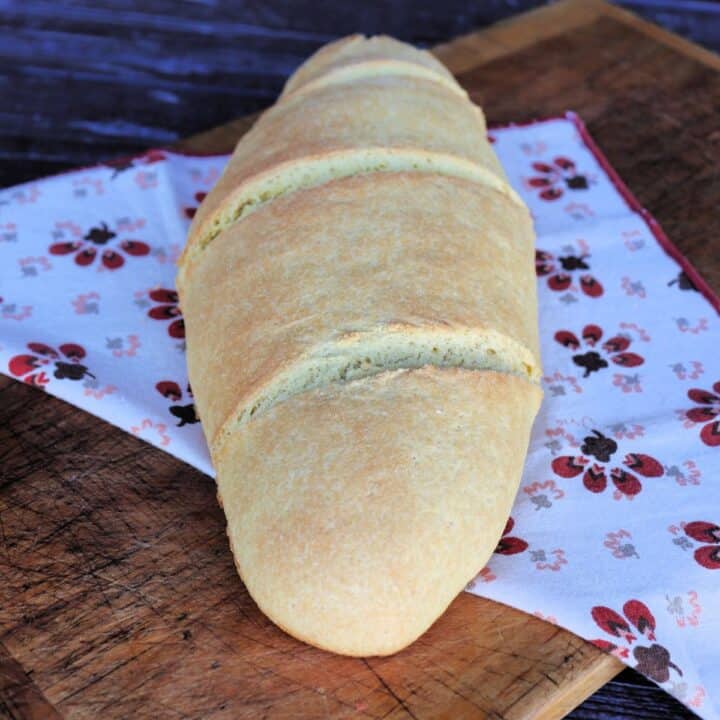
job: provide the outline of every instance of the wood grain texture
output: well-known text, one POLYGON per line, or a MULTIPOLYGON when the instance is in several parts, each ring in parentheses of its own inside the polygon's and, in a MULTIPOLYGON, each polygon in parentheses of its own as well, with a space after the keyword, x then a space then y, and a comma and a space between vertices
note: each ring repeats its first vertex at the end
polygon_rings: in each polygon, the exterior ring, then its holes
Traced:
MULTIPOLYGON (((550 0, 384 0, 361 3, 340 3, 329 0, 245 0, 204 0, 200 2, 151 0, 1 0, 0 5, 0 84, 3 100, 0 115, 0 187, 169 142, 271 104, 287 75, 311 52, 329 40, 351 32, 386 33, 423 46, 432 45, 546 3, 550 0)), ((621 0, 622 4, 715 50, 720 49, 720 3, 710 0, 621 0)))
POLYGON ((370 718, 526 718, 539 709, 560 683, 585 687, 589 672, 597 685, 616 672, 594 648, 578 638, 517 611, 467 595, 460 596, 449 611, 416 645, 391 658, 359 660, 331 655, 305 645, 282 633, 256 609, 237 577, 224 532, 224 517, 215 500, 215 484, 180 462, 54 398, 43 396, 41 409, 33 389, 4 378, 0 381, 2 489, 0 509, 4 547, 1 561, 0 614, 4 646, 62 717, 75 718, 259 718, 365 717, 370 718), (26 409, 34 406, 38 411, 35 419, 26 409))
MULTIPOLYGON (((655 24, 649 23, 616 5, 611 5, 601 0, 586 0, 582 3, 571 0, 560 0, 552 4, 497 23, 480 33, 475 32, 435 46, 432 51, 439 59, 452 65, 454 73, 458 75, 469 69, 532 45, 548 38, 570 33, 577 27, 587 26, 599 18, 610 18, 634 29, 661 44, 670 46, 689 58, 695 59, 703 64, 716 69, 720 69, 720 56, 713 51, 696 44, 655 24)), ((720 24, 714 17, 715 12, 720 13, 720 3, 703 3, 710 25, 720 24), (716 9, 711 13, 710 6, 716 9)), ((681 3, 674 3, 676 12, 681 12, 681 3)))
MULTIPOLYGON (((250 718, 356 717, 421 718, 557 718, 619 670, 619 664, 570 634, 510 609, 463 594, 421 641, 396 657, 363 661, 330 656, 286 637, 259 613, 236 578, 211 482, 181 463, 94 418, 23 385, 2 378, 0 386, 0 637, 8 657, 0 656, 0 713, 15 718, 57 717, 250 718)), ((579 111, 621 175, 716 289, 720 289, 720 259, 716 212, 719 179, 716 118, 720 100, 719 75, 699 58, 652 36, 645 28, 593 3, 566 3, 563 12, 553 8, 519 22, 493 42, 505 53, 480 55, 477 65, 467 64, 473 45, 485 49, 483 35, 464 39, 456 67, 447 47, 443 57, 494 121, 515 120, 572 109, 579 111), (565 14, 575 20, 571 31, 559 26, 565 14), (583 22, 580 6, 590 7, 583 22)), ((652 686, 640 686, 637 705, 616 705, 615 683, 594 707, 587 704, 570 714, 574 718, 679 718, 693 716, 652 686)), ((186 147, 217 151, 229 149, 249 123, 245 120, 185 143, 186 147)))
POLYGON ((24 718, 28 720, 61 720, 61 716, 45 698, 21 666, 0 643, 0 717, 15 718, 24 718))

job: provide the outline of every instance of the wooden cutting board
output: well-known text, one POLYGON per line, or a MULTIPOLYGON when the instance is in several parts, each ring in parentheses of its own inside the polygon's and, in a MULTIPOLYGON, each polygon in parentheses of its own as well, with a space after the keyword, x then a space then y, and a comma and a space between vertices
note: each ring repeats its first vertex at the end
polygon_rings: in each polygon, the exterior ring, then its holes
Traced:
MULTIPOLYGON (((463 593, 423 639, 392 658, 362 660, 336 657, 304 645, 282 633, 259 613, 235 574, 212 482, 182 463, 91 416, 21 384, 1 378, 0 394, 0 716, 27 718, 260 718, 305 720, 312 718, 493 718, 497 719, 560 718, 623 667, 574 635, 517 611, 463 593)), ((520 121, 573 109, 579 112, 623 178, 715 288, 720 290, 720 253, 706 240, 720 231, 714 205, 718 195, 720 62, 716 56, 602 2, 561 2, 436 48, 437 55, 450 67, 493 122, 520 121)), ((243 119, 183 142, 186 150, 229 151, 250 122, 243 119)))

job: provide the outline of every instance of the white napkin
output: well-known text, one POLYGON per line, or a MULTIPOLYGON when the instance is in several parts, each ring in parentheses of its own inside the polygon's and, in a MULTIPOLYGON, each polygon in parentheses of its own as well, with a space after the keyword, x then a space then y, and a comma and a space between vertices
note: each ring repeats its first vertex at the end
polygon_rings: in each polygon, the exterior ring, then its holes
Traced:
MULTIPOLYGON (((574 114, 491 131, 491 139, 513 185, 527 202, 535 218, 545 400, 534 429, 524 476, 507 530, 488 566, 468 586, 469 591, 531 612, 597 643, 662 686, 704 718, 720 718, 720 435, 720 303, 619 180, 574 114)), ((184 330, 173 287, 175 266, 193 210, 221 173, 228 156, 193 157, 155 149, 139 157, 32 182, 0 192, 0 369, 101 417, 212 475, 208 454, 194 411, 185 368, 184 330)))

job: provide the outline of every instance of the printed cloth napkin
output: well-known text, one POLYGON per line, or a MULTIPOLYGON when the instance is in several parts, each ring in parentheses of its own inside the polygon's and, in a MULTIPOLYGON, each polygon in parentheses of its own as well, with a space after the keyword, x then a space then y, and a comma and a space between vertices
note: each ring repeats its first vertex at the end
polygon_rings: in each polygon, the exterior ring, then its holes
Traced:
MULTIPOLYGON (((491 131, 491 139, 511 181, 535 217, 545 399, 532 436, 526 468, 510 521, 491 561, 468 586, 468 591, 520 608, 585 637, 649 677, 705 718, 720 718, 720 303, 623 185, 574 114, 491 131)), ((141 156, 77 171, 0 191, 0 370, 99 416, 213 475, 186 375, 184 327, 173 284, 176 260, 195 209, 222 171, 228 156, 195 157, 155 149, 141 156)))

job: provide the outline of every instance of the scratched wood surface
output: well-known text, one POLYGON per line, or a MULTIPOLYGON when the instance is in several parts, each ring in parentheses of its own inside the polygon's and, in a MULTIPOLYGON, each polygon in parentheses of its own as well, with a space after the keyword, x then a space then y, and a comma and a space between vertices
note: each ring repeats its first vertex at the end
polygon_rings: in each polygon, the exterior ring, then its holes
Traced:
MULTIPOLYGON (((235 575, 212 485, 197 472, 88 415, 5 378, 0 383, 0 715, 16 718, 312 718, 316 717, 423 718, 559 718, 616 672, 619 664, 572 635, 508 608, 463 594, 420 642, 393 658, 360 660, 335 657, 308 647, 281 633, 258 612, 235 575)), ((553 7, 437 50, 494 121, 519 120, 572 108, 580 111, 613 164, 717 291, 720 287, 720 260, 716 207, 719 192, 717 112, 720 102, 720 85, 714 59, 655 32, 600 4, 575 2, 553 7)), ((648 692, 639 705, 572 717, 690 717, 678 705, 655 703, 648 692)), ((248 123, 241 121, 186 143, 197 149, 228 149, 248 123)))

